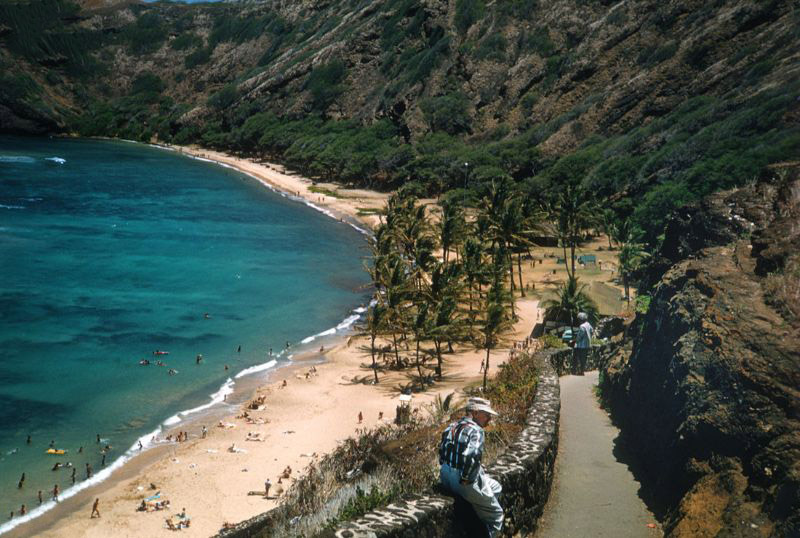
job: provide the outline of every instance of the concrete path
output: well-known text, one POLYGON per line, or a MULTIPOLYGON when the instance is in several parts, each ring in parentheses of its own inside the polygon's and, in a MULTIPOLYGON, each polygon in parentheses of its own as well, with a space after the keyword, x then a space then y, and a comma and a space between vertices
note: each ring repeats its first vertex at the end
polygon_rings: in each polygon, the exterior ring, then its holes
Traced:
POLYGON ((619 432, 611 423, 607 414, 599 407, 593 388, 598 382, 598 373, 594 371, 582 376, 561 376, 561 405, 559 447, 552 490, 535 538, 577 538, 598 537, 621 538, 652 538, 663 536, 660 527, 649 528, 647 524, 658 524, 638 495, 639 485, 625 464, 618 461, 614 455, 614 441, 619 432))

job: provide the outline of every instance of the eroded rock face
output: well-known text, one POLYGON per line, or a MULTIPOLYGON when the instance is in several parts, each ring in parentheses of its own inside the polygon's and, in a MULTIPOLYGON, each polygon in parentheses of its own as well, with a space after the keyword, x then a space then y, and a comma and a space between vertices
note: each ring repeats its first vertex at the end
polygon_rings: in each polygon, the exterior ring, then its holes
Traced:
POLYGON ((662 275, 645 318, 638 320, 632 351, 619 351, 609 364, 605 380, 613 413, 645 462, 643 483, 668 505, 666 528, 670 536, 800 536, 800 330, 791 310, 778 308, 775 292, 768 279, 781 277, 786 286, 798 277, 787 264, 799 247, 800 167, 794 165, 779 172, 783 179, 760 183, 739 191, 720 194, 684 211, 669 225, 661 257, 674 264, 662 275))

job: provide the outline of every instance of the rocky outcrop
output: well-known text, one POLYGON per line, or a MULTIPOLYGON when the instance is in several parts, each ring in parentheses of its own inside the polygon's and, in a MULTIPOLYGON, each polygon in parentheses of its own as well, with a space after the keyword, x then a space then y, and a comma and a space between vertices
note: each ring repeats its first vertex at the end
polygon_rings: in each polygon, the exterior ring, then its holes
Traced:
POLYGON ((605 366, 603 391, 626 438, 647 461, 641 476, 645 490, 654 491, 664 504, 668 536, 800 536, 800 329, 788 303, 792 298, 780 295, 780 289, 797 289, 798 272, 789 263, 800 247, 800 182, 797 165, 774 170, 774 177, 735 192, 721 193, 683 211, 670 222, 655 272, 668 265, 654 289, 649 311, 634 322, 633 348, 619 350, 605 366))

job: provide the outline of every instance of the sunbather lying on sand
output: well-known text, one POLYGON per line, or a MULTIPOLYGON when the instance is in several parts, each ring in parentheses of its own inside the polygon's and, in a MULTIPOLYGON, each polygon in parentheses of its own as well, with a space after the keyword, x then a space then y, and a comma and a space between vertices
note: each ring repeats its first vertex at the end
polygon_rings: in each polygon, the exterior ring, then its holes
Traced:
POLYGON ((267 440, 262 436, 263 434, 259 432, 248 432, 247 436, 245 440, 248 441, 254 441, 263 442, 267 440))

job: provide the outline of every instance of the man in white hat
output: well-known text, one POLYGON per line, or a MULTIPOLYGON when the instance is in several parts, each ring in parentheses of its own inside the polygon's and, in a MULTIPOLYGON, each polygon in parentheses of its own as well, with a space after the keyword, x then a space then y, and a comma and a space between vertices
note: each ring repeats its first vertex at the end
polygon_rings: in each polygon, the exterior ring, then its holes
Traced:
POLYGON ((440 481, 444 488, 462 497, 472 505, 480 520, 484 522, 489 536, 494 537, 501 531, 503 520, 503 510, 497 498, 502 489, 499 483, 485 474, 481 464, 481 460, 484 444, 484 433, 483 429, 497 412, 492 409, 489 401, 482 398, 469 398, 466 410, 466 416, 450 425, 443 433, 439 451, 440 473, 440 481))
POLYGON ((575 347, 573 351, 574 353, 574 362, 575 374, 579 375, 583 375, 587 367, 587 360, 588 354, 591 344, 593 329, 592 325, 588 322, 588 315, 584 312, 578 313, 578 321, 582 322, 578 329, 575 347))

